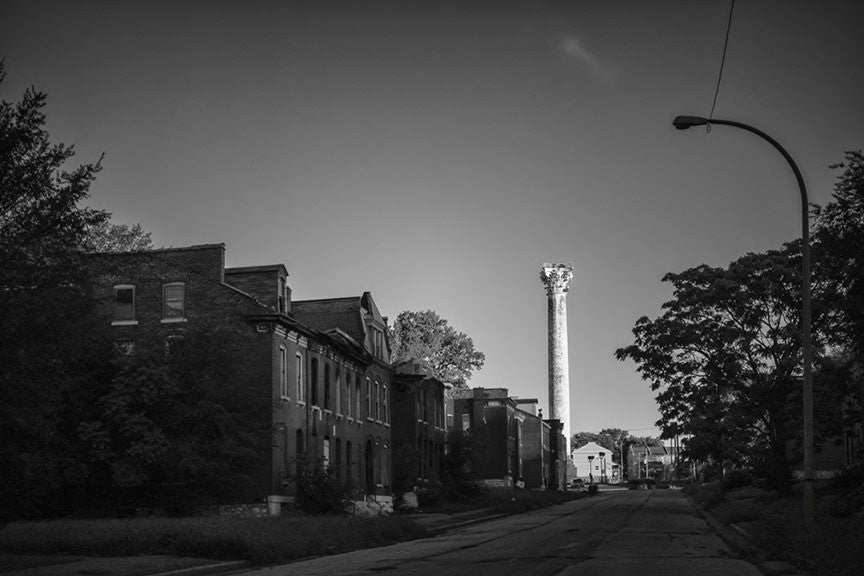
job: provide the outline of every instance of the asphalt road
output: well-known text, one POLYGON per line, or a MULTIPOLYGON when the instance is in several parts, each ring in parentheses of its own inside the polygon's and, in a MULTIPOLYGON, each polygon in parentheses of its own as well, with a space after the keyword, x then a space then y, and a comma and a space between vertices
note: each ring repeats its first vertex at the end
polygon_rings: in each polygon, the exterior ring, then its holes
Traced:
POLYGON ((372 574, 447 576, 514 576, 533 575, 583 576, 661 575, 712 576, 717 575, 760 576, 761 572, 752 564, 736 556, 712 530, 680 491, 658 490, 654 491, 615 491, 534 512, 512 516, 468 527, 435 537, 385 547, 314 559, 252 572, 257 576, 320 575, 332 576, 372 574))

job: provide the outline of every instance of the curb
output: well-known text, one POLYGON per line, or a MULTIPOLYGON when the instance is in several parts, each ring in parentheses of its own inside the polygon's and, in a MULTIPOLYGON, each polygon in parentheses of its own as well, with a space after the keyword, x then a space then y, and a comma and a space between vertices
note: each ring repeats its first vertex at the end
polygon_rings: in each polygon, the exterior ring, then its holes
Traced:
POLYGON ((708 524, 711 529, 731 548, 735 550, 758 568, 765 576, 804 576, 806 575, 791 563, 786 561, 769 561, 751 557, 750 551, 758 548, 751 543, 752 535, 743 529, 733 524, 725 525, 718 520, 712 513, 705 508, 692 495, 686 494, 688 499, 693 507, 708 524))
POLYGON ((234 573, 248 568, 248 561, 228 561, 212 564, 197 566, 153 574, 149 576, 209 576, 219 574, 223 574, 234 573))

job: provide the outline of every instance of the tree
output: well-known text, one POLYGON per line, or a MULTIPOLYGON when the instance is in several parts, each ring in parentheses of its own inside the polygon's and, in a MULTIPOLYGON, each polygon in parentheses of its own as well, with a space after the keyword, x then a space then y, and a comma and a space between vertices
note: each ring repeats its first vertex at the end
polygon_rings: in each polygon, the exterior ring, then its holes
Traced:
POLYGON ((113 224, 106 219, 87 228, 87 234, 83 241, 82 249, 89 252, 124 252, 150 250, 154 248, 150 232, 145 232, 140 223, 130 226, 119 224, 113 224))
POLYGON ((436 378, 454 386, 453 391, 467 388, 467 383, 474 371, 481 369, 485 361, 485 354, 475 350, 472 339, 464 333, 456 331, 447 321, 431 310, 417 312, 403 311, 397 317, 389 333, 392 355, 394 362, 412 359, 420 361, 433 371, 436 378))
MULTIPOLYGON (((786 441, 793 436, 790 424, 801 410, 791 404, 800 385, 801 356, 800 333, 800 243, 785 244, 784 249, 743 256, 724 269, 701 265, 678 274, 667 274, 663 280, 672 284, 675 298, 663 305, 664 313, 656 319, 640 318, 633 329, 635 344, 616 350, 616 358, 634 360, 641 375, 657 393, 661 417, 659 424, 665 438, 680 434, 693 436, 684 446, 692 455, 724 462, 763 458, 772 477, 765 479, 778 490, 788 487, 789 467, 786 457, 786 441)), ((828 341, 825 328, 830 322, 837 297, 833 284, 825 279, 818 263, 813 273, 813 340, 818 369, 828 341)))
MULTIPOLYGON (((86 328, 93 318, 91 299, 77 250, 89 227, 99 224, 108 216, 103 212, 78 206, 88 195, 90 186, 102 166, 99 161, 68 170, 64 167, 74 154, 73 147, 51 142, 45 127, 45 94, 29 88, 18 103, 0 101, 0 270, 0 398, 0 500, 0 513, 4 518, 43 513, 53 490, 80 479, 81 468, 68 457, 67 437, 59 432, 67 398, 83 383, 93 379, 98 371, 95 355, 104 342, 97 327, 86 328)), ((5 78, 5 68, 0 61, 0 88, 5 78)))
MULTIPOLYGON (((841 296, 839 303, 839 311, 834 323, 835 344, 837 352, 831 374, 835 378, 839 373, 845 381, 857 386, 857 394, 846 394, 842 399, 835 399, 835 405, 845 406, 842 417, 830 420, 850 428, 853 422, 864 425, 864 153, 859 150, 846 152, 844 162, 831 166, 840 171, 834 186, 833 201, 822 207, 814 205, 813 212, 815 226, 814 241, 822 247, 823 263, 841 296)), ((826 386, 826 391, 845 391, 845 386, 826 386)), ((818 403, 815 407, 817 423, 821 418, 821 408, 818 403)))
POLYGON ((246 376, 239 370, 241 350, 237 343, 243 336, 236 330, 215 323, 185 329, 181 337, 166 341, 161 333, 140 336, 130 350, 116 350, 110 376, 91 399, 89 418, 82 418, 74 433, 80 440, 80 460, 88 462, 91 485, 102 494, 116 494, 128 503, 166 508, 170 511, 192 511, 197 504, 238 500, 253 483, 247 472, 261 456, 259 439, 268 433, 259 416, 261 407, 248 391, 246 376))

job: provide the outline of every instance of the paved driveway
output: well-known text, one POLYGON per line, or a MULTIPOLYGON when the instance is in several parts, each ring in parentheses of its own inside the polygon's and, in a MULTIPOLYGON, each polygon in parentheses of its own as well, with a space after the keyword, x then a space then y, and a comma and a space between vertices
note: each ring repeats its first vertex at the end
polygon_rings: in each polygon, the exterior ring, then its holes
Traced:
POLYGON ((252 572, 258 576, 318 575, 329 576, 372 574, 447 576, 515 576, 532 575, 589 576, 650 575, 685 576, 760 576, 761 572, 752 564, 737 557, 709 527, 678 490, 600 492, 599 496, 580 500, 534 512, 512 516, 468 527, 436 537, 379 548, 303 561, 252 572))

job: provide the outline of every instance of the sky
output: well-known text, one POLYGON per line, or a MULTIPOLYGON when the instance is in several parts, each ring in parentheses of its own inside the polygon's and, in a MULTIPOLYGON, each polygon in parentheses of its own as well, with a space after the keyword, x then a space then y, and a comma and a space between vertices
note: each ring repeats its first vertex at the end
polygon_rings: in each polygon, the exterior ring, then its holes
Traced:
MULTIPOLYGON (((142 224, 160 247, 225 242, 228 266, 285 263, 295 300, 372 294, 382 313, 393 319, 400 311, 433 309, 472 339, 487 363, 471 380, 473 386, 505 387, 521 398, 537 398, 547 414, 547 299, 538 275, 544 262, 573 263, 574 277, 567 300, 572 432, 619 427, 638 435, 657 434, 654 395, 629 362, 616 362, 613 351, 632 342, 631 328, 640 316, 656 317, 672 293, 662 276, 704 263, 720 267, 747 253, 771 249, 800 235, 800 202, 794 176, 780 155, 756 136, 729 127, 675 131, 671 121, 677 114, 709 115, 718 74, 729 10, 729 1, 586 2, 460 1, 168 2, 3 0, 0 4, 0 54, 8 70, 0 98, 16 102, 28 85, 48 93, 47 126, 53 140, 76 145, 75 164, 105 159, 87 204, 112 212, 115 223, 142 224)), ((864 34, 864 2, 738 1, 715 116, 755 125, 778 139, 799 163, 813 202, 827 203, 844 151, 864 147, 864 34)))

